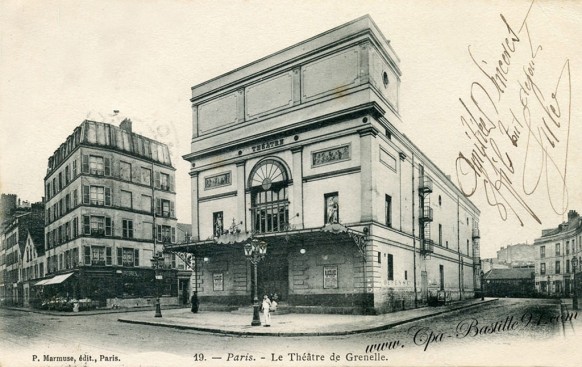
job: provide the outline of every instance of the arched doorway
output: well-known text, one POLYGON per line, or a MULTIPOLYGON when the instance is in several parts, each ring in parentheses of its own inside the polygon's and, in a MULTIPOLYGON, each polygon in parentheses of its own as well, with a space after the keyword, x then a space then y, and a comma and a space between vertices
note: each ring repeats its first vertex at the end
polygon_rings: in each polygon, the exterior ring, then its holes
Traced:
MULTIPOLYGON (((280 232, 288 230, 289 214, 289 205, 288 194, 289 176, 285 165, 277 159, 269 158, 261 161, 254 167, 249 176, 249 185, 251 197, 251 208, 252 228, 257 234, 266 233, 280 232)), ((257 271, 259 300, 264 294, 271 295, 277 293, 279 300, 286 301, 289 287, 288 282, 288 259, 287 248, 281 242, 283 237, 269 237, 267 255, 258 265, 257 271)))

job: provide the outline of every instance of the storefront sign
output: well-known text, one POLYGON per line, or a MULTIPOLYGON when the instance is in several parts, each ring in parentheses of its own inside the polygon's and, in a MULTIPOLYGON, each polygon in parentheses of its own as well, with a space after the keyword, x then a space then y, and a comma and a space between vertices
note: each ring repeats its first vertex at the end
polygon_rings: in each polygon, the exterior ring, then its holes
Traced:
POLYGON ((331 289, 338 288, 338 270, 337 266, 324 266, 324 289, 331 289))
POLYGON ((214 291, 223 291, 223 273, 214 273, 213 275, 213 279, 214 291))

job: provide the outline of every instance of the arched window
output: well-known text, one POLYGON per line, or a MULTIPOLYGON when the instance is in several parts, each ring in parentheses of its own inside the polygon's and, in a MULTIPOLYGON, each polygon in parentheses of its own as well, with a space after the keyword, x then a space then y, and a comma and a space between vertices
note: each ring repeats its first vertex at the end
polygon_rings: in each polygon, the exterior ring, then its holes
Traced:
POLYGON ((260 233, 284 231, 287 227, 289 215, 288 204, 288 178, 287 171, 283 164, 276 160, 272 159, 267 159, 258 163, 253 169, 249 177, 249 185, 251 192, 251 200, 252 224, 254 231, 260 233))

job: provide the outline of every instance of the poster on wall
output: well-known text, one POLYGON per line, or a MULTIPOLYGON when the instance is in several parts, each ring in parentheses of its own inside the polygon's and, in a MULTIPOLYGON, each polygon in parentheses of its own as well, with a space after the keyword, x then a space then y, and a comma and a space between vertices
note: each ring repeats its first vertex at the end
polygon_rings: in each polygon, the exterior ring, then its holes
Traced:
POLYGON ((223 273, 214 273, 213 276, 213 287, 214 291, 223 291, 223 273))
POLYGON ((333 265, 335 266, 324 266, 324 289, 331 289, 338 288, 338 271, 337 266, 333 265))

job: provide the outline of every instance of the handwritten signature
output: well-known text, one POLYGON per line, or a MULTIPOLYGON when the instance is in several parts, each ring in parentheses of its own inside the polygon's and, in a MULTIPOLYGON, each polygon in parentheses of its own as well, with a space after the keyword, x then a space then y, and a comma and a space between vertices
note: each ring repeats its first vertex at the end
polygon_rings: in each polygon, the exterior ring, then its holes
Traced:
POLYGON ((483 188, 488 204, 496 208, 502 220, 507 220, 509 212, 513 213, 523 227, 523 211, 540 224, 541 220, 528 202, 533 194, 539 191, 546 195, 554 212, 561 215, 568 209, 568 191, 566 183, 571 101, 571 83, 569 58, 565 60, 557 77, 554 88, 544 92, 538 80, 541 76, 537 69, 544 51, 543 46, 533 42, 528 25, 528 20, 534 1, 533 1, 518 31, 500 14, 506 36, 501 44, 500 53, 492 64, 484 60, 478 61, 469 45, 468 52, 474 64, 485 77, 487 82, 472 81, 469 100, 459 99, 464 111, 460 118, 466 134, 473 145, 470 154, 460 152, 456 160, 456 171, 459 185, 464 195, 469 197, 475 194, 479 187, 483 188), (519 56, 525 56, 526 62, 519 62, 519 56), (513 100, 509 92, 514 92, 513 100))

